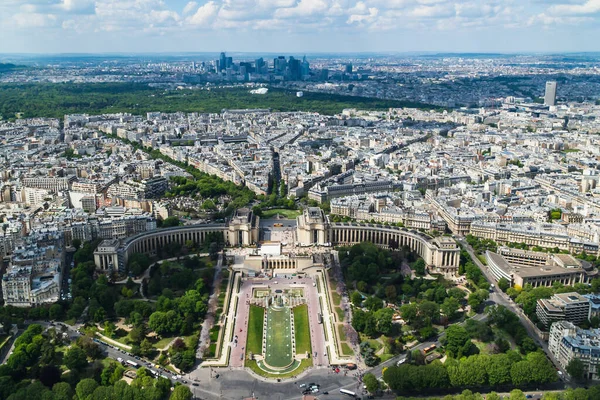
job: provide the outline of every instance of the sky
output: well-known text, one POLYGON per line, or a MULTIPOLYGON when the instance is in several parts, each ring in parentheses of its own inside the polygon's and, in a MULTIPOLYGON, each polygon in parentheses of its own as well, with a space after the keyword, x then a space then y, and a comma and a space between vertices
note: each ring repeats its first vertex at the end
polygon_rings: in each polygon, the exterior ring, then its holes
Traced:
POLYGON ((0 0, 0 53, 97 53, 204 52, 400 52, 426 51, 447 52, 561 52, 600 51, 600 0, 209 0, 0 0))

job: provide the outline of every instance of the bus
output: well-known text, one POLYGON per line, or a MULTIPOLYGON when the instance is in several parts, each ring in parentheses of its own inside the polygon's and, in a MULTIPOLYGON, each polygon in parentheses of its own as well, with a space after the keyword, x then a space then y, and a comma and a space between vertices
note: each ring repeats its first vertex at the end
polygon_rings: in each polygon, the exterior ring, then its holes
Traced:
POLYGON ((356 393, 352 391, 345 389, 340 389, 340 393, 353 397, 356 397, 356 393))
POLYGON ((424 354, 427 354, 435 349, 436 349, 437 346, 434 344, 433 344, 429 346, 424 348, 423 351, 424 354))
POLYGON ((138 363, 134 362, 130 360, 126 360, 126 364, 131 367, 136 368, 136 369, 140 367, 139 366, 138 363))

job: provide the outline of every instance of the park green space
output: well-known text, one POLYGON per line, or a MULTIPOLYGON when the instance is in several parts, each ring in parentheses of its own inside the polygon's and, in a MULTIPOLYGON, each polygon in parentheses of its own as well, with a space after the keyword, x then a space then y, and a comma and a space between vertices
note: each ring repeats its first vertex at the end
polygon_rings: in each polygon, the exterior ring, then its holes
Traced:
POLYGON ((263 210, 261 218, 264 219, 275 218, 279 213, 280 217, 282 217, 288 219, 294 219, 301 214, 301 212, 297 210, 281 209, 271 209, 269 210, 263 210))
POLYGON ((248 353, 252 352, 254 354, 262 354, 262 343, 264 319, 264 308, 252 305, 251 304, 249 311, 248 331, 247 340, 247 351, 248 353))
POLYGON ((288 366, 293 360, 291 323, 290 318, 290 309, 287 307, 270 307, 267 311, 266 343, 265 362, 270 366, 276 368, 282 368, 288 366))
POLYGON ((344 342, 345 343, 341 343, 342 353, 343 356, 350 356, 354 355, 354 353, 352 349, 348 344, 344 342))
POLYGON ((307 352, 310 354, 311 352, 311 345, 309 324, 308 305, 301 305, 293 308, 294 316, 295 339, 296 343, 296 354, 302 355, 307 352))
POLYGON ((338 339, 341 341, 345 341, 346 339, 346 330, 344 325, 340 324, 337 325, 338 335, 338 339))
POLYGON ((142 83, 86 83, 82 84, 64 83, 51 84, 41 83, 37 84, 0 84, 0 114, 7 118, 14 118, 16 113, 22 113, 23 118, 38 117, 48 117, 61 118, 66 114, 78 114, 85 113, 94 114, 127 112, 137 114, 156 111, 169 112, 194 112, 217 113, 225 109, 267 108, 277 111, 307 111, 330 115, 336 114, 347 108, 353 108, 365 110, 386 110, 390 108, 408 107, 432 109, 436 107, 421 103, 406 101, 389 100, 323 93, 304 92, 304 96, 296 97, 296 91, 271 88, 266 95, 251 94, 249 88, 212 88, 208 90, 169 90, 154 88, 142 83))

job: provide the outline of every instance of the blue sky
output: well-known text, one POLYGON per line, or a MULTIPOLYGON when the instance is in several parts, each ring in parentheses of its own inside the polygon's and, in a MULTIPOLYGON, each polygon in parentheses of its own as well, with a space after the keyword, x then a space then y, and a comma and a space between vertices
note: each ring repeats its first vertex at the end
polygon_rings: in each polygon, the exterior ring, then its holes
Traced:
POLYGON ((453 52, 600 51, 600 0, 249 0, 0 0, 0 53, 121 52, 179 52, 183 51, 306 52, 430 51, 453 52))

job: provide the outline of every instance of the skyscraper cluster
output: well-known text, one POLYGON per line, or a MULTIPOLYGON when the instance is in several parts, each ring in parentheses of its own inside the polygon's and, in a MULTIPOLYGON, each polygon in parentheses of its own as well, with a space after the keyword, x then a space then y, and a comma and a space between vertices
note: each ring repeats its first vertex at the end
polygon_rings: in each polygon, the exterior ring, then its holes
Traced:
POLYGON ((271 72, 275 75, 287 80, 302 80, 310 76, 310 65, 304 56, 302 60, 290 56, 287 60, 285 56, 279 56, 273 59, 273 64, 271 69, 268 63, 262 57, 257 59, 253 62, 249 61, 242 61, 237 64, 234 63, 232 57, 227 57, 225 52, 222 52, 219 59, 215 61, 217 72, 229 74, 233 72, 241 74, 247 77, 250 74, 259 74, 263 75, 271 72))

